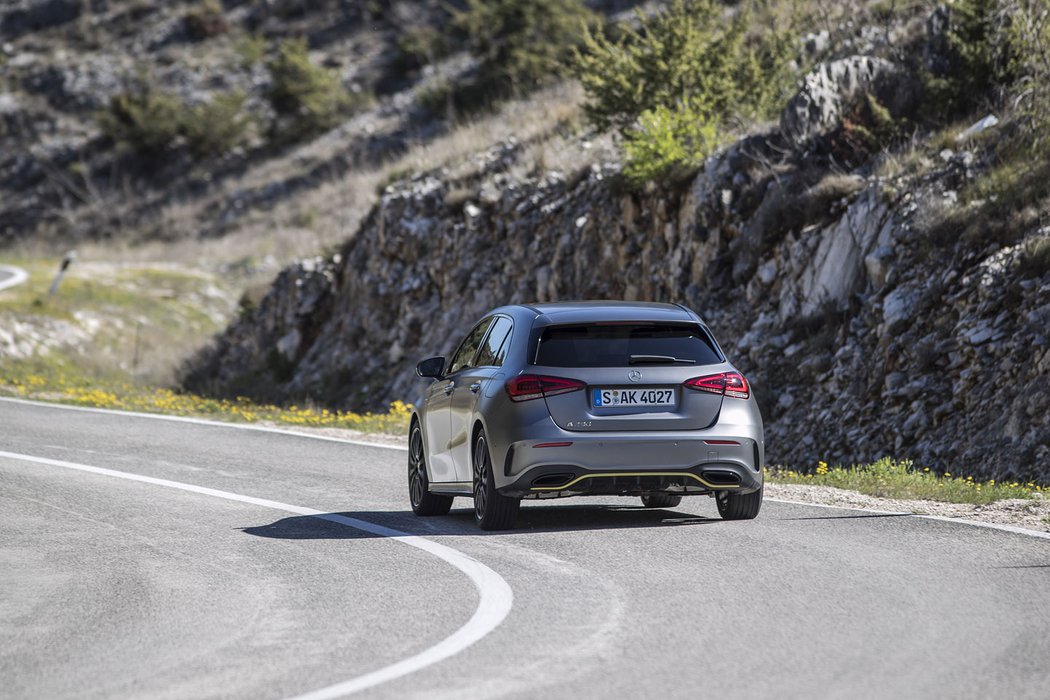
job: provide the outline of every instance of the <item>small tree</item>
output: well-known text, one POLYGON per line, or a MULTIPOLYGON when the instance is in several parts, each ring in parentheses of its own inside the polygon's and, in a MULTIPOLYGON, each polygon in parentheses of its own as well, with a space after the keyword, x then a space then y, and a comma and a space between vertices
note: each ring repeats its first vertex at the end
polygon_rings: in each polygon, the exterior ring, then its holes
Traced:
POLYGON ((673 109, 687 101, 721 121, 732 116, 761 117, 783 92, 790 72, 787 59, 791 44, 785 35, 771 31, 756 41, 748 37, 750 14, 742 9, 729 18, 725 6, 714 0, 674 0, 669 7, 650 16, 637 11, 638 27, 623 27, 618 38, 586 32, 583 49, 575 53, 575 67, 589 99, 585 109, 590 120, 601 129, 615 128, 625 133, 644 111, 658 107, 673 109))
POLYGON ((255 126, 255 121, 244 109, 246 98, 243 92, 235 91, 230 93, 217 95, 209 102, 198 105, 186 111, 183 130, 190 149, 194 156, 201 159, 225 153, 247 142, 252 136, 255 126))
POLYGON ((119 94, 110 99, 109 108, 97 114, 97 121, 103 133, 118 144, 124 144, 133 150, 148 154, 155 154, 171 148, 175 145, 181 133, 181 123, 182 103, 174 96, 154 90, 147 85, 136 91, 119 94))
POLYGON ((467 9, 456 14, 455 24, 468 35, 471 51, 480 59, 482 79, 505 83, 512 92, 524 92, 565 73, 572 50, 582 42, 586 25, 594 21, 594 15, 578 0, 468 0, 467 9))
POLYGON ((694 99, 674 108, 659 106, 642 112, 635 127, 627 131, 624 142, 625 165, 624 174, 634 185, 658 179, 677 180, 690 174, 717 146, 720 140, 718 125, 704 110, 696 105, 694 99))
POLYGON ((1015 78, 1018 65, 1017 37, 1013 31, 1014 21, 1024 22, 1024 16, 1014 17, 1016 8, 1009 8, 1004 0, 960 0, 949 7, 949 21, 945 35, 946 62, 941 73, 927 76, 926 84, 935 118, 939 120, 955 114, 961 110, 969 111, 977 106, 980 100, 990 98, 993 103, 999 102, 1010 84, 1015 78))
POLYGON ((789 33, 770 30, 753 37, 750 14, 743 8, 733 13, 715 0, 674 0, 669 7, 650 16, 637 12, 637 27, 623 27, 618 37, 586 32, 583 48, 575 53, 575 67, 589 99, 584 108, 589 120, 600 129, 616 128, 623 137, 626 160, 625 175, 634 182, 664 178, 675 179, 696 166, 715 148, 728 122, 735 118, 752 119, 765 117, 779 105, 794 72, 789 58, 793 47, 789 33))
POLYGON ((153 155, 187 146, 196 158, 203 159, 223 154, 249 140, 255 126, 254 119, 244 111, 245 95, 240 92, 216 95, 209 102, 190 107, 175 95, 157 90, 145 83, 136 89, 113 97, 108 108, 96 116, 101 131, 116 143, 144 155, 153 155))
POLYGON ((277 114, 291 118, 294 128, 307 135, 331 128, 353 111, 354 101, 333 71, 315 65, 309 60, 305 39, 292 39, 281 43, 268 66, 273 81, 268 97, 277 114))
POLYGON ((204 0, 199 5, 188 11, 184 17, 184 22, 190 37, 196 41, 200 41, 225 34, 229 31, 230 26, 223 12, 222 6, 218 0, 204 0))

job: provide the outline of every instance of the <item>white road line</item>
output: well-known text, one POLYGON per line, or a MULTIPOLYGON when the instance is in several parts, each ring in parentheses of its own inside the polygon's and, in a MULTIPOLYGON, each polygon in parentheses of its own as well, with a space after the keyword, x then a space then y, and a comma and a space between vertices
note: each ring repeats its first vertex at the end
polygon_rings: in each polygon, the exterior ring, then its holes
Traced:
POLYGON ((61 410, 143 418, 190 424, 286 435, 339 443, 384 449, 407 451, 407 446, 341 438, 249 424, 236 423, 180 416, 78 406, 8 397, 0 397, 0 402, 12 403, 61 410))
POLYGON ((28 275, 26 271, 18 267, 6 265, 0 265, 0 273, 6 273, 9 275, 7 279, 0 280, 0 291, 16 286, 23 283, 28 279, 28 275))
POLYGON ((358 519, 265 499, 184 483, 65 461, 1 451, 0 457, 9 459, 74 470, 149 484, 326 520, 379 536, 393 539, 438 557, 468 576, 477 588, 479 595, 478 607, 471 618, 451 636, 415 655, 355 678, 297 696, 290 700, 327 700, 343 697, 410 674, 449 658, 477 642, 498 627, 512 609, 513 593, 507 582, 493 570, 462 552, 427 539, 358 519))
MULTIPOLYGON (((317 435, 295 431, 244 424, 232 423, 187 417, 75 406, 7 397, 0 397, 0 401, 56 409, 163 420, 218 427, 272 433, 370 447, 407 451, 407 447, 387 444, 317 435)), ((1050 539, 1050 533, 1046 533, 1013 526, 943 516, 923 515, 903 513, 917 517, 1001 530, 1012 533, 1050 539)), ((837 505, 821 504, 770 498, 765 498, 766 501, 826 508, 885 514, 902 514, 897 512, 837 505)))
POLYGON ((1050 533, 1042 532, 1009 525, 970 520, 945 516, 919 514, 902 511, 889 511, 840 505, 823 504, 772 498, 764 498, 763 500, 771 502, 820 508, 871 513, 885 515, 908 516, 912 517, 974 526, 1004 531, 1039 538, 1050 539, 1050 533))

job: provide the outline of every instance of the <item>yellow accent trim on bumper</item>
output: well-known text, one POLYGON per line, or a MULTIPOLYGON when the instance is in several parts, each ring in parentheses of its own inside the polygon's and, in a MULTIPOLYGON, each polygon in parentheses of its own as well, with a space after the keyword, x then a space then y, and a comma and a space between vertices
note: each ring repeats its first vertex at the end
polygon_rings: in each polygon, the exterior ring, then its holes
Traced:
POLYGON ((731 489, 740 488, 740 485, 716 485, 706 481, 699 476, 690 472, 612 472, 608 473, 596 473, 583 475, 563 485, 550 487, 546 486, 529 488, 533 491, 551 491, 564 490, 586 479, 593 478, 618 477, 663 476, 682 476, 689 477, 712 489, 731 489))

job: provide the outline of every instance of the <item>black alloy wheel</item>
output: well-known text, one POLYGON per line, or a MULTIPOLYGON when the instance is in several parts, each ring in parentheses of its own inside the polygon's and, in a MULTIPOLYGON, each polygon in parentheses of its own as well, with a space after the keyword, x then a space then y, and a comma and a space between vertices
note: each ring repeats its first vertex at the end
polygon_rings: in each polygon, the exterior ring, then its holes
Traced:
POLYGON ((410 499, 413 512, 419 516, 446 515, 449 511, 453 502, 453 497, 437 495, 430 493, 421 430, 418 422, 413 422, 410 434, 408 465, 408 482, 410 499))
POLYGON ((512 528, 516 522, 520 506, 520 499, 504 496, 496 490, 490 457, 484 431, 480 431, 475 440, 473 455, 473 489, 475 522, 483 530, 502 530, 512 528))
POLYGON ((763 496, 763 487, 754 492, 746 494, 737 494, 722 490, 715 493, 715 498, 719 514, 724 520, 739 520, 754 519, 758 514, 761 507, 763 496))

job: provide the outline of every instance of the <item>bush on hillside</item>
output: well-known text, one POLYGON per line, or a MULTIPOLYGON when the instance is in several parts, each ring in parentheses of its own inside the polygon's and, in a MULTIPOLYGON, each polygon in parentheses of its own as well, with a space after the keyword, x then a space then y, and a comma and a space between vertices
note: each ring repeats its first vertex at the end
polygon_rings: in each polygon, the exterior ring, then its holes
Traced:
POLYGON ((114 96, 107 109, 97 114, 97 122, 104 135, 117 143, 144 154, 156 154, 174 147, 181 133, 182 104, 176 97, 145 87, 135 91, 114 96))
POLYGON ((305 40, 301 39, 291 39, 280 44, 268 65, 272 80, 269 99, 275 111, 290 122, 285 130, 299 136, 308 136, 331 128, 358 109, 363 100, 352 95, 347 91, 334 71, 315 65, 310 61, 305 40))
POLYGON ((425 25, 406 28, 398 38, 397 43, 398 54, 396 59, 398 67, 404 70, 410 70, 417 69, 432 63, 449 53, 450 49, 448 38, 441 29, 425 25))
POLYGON ((221 4, 216 0, 203 0, 199 5, 191 9, 185 14, 184 19, 187 33, 196 41, 200 41, 225 34, 229 31, 230 26, 223 12, 221 4))
POLYGON ((934 70, 925 76, 930 116, 938 121, 973 110, 983 101, 994 105, 1002 101, 1006 88, 1016 79, 1019 58, 1014 15, 1010 6, 1016 4, 1011 0, 959 0, 948 8, 948 22, 943 38, 943 55, 934 70))
POLYGON ((750 12, 743 7, 730 16, 725 6, 715 0, 674 0, 668 8, 648 16, 638 11, 638 27, 625 27, 617 38, 586 32, 583 49, 575 52, 575 68, 589 99, 584 108, 589 120, 600 129, 616 128, 625 139, 626 175, 636 183, 644 179, 677 178, 683 169, 695 168, 717 144, 719 135, 733 121, 765 118, 779 108, 795 74, 790 59, 793 44, 788 34, 770 30, 754 35, 750 12))
POLYGON ((136 90, 115 96, 107 109, 97 115, 98 124, 104 135, 123 147, 143 155, 152 156, 187 145, 193 155, 199 159, 221 155, 246 142, 254 131, 254 120, 244 111, 245 95, 239 92, 216 96, 209 102, 189 108, 176 96, 145 86, 136 90))
POLYGON ((965 206, 949 210, 931 226, 931 237, 942 242, 957 241, 974 248, 994 241, 1002 245, 1013 244, 1047 221, 1050 210, 1050 9, 1043 0, 961 0, 952 6, 947 34, 959 72, 946 75, 938 86, 946 86, 934 118, 969 121, 986 110, 994 110, 1005 124, 990 134, 972 139, 967 146, 978 149, 990 167, 960 191, 965 206))
POLYGON ((1012 53, 1012 69, 1015 79, 1015 100, 1021 115, 1026 138, 1030 141, 1033 152, 1039 154, 1044 158, 1050 157, 1050 8, 1044 0, 1012 0, 1011 40, 1015 48, 1012 53))
POLYGON ((624 174, 635 185, 658 179, 676 180, 688 176, 719 144, 719 130, 716 121, 698 105, 695 99, 673 109, 662 105, 641 113, 637 126, 627 132, 624 143, 625 165, 624 174))
POLYGON ((243 145, 251 139, 257 123, 245 109, 246 96, 240 91, 213 96, 210 102, 200 104, 186 111, 183 123, 183 132, 190 150, 196 157, 201 159, 222 154, 243 145))
POLYGON ((467 9, 456 14, 455 25, 467 35, 471 51, 480 61, 481 82, 490 82, 494 91, 519 94, 565 74, 572 50, 582 42, 586 25, 594 21, 594 17, 581 0, 468 0, 467 9))
POLYGON ((728 18, 726 7, 715 0, 674 0, 669 7, 650 16, 637 12, 639 28, 623 27, 618 38, 586 32, 583 50, 576 52, 575 68, 589 98, 585 110, 590 120, 601 129, 615 128, 625 133, 644 111, 658 107, 674 109, 688 99, 722 122, 732 117, 762 118, 778 107, 790 84, 789 56, 792 43, 787 36, 770 30, 757 37, 749 36, 751 17, 745 7, 728 18))

